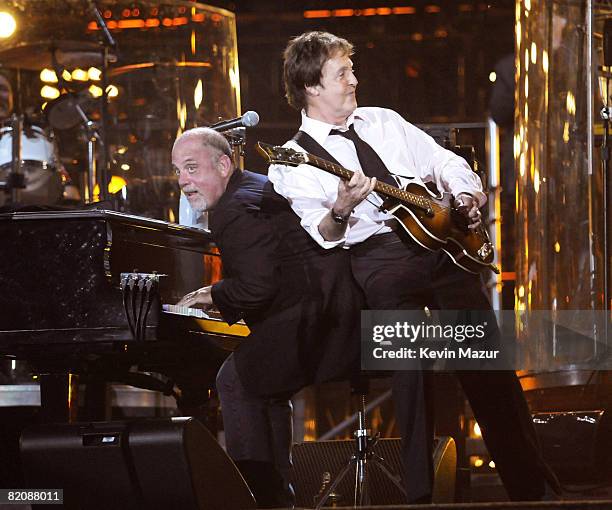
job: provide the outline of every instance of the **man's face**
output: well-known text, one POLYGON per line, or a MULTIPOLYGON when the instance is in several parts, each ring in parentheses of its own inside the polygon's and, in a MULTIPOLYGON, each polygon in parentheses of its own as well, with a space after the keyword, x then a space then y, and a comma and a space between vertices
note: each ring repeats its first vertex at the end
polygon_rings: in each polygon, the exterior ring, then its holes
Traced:
POLYGON ((314 87, 307 88, 308 108, 308 115, 335 124, 342 124, 357 106, 355 90, 358 82, 353 72, 353 63, 347 54, 337 52, 333 57, 327 60, 323 66, 320 84, 314 87))
POLYGON ((6 77, 0 75, 0 119, 3 119, 9 117, 12 111, 13 107, 13 98, 12 89, 10 83, 6 77))
POLYGON ((213 209, 224 192, 231 173, 231 163, 228 156, 220 154, 217 150, 203 144, 201 138, 194 136, 187 136, 177 141, 172 152, 172 163, 175 170, 179 172, 179 185, 193 209, 204 211, 213 209))

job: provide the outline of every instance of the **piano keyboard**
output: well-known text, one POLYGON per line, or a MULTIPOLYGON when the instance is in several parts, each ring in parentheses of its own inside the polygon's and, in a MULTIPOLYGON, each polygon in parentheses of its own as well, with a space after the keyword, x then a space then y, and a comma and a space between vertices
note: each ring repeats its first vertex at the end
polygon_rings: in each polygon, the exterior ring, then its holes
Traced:
POLYGON ((208 313, 203 310, 198 308, 191 308, 183 306, 174 305, 168 304, 163 304, 162 309, 164 312, 171 313, 183 316, 200 318, 205 319, 212 318, 209 314, 218 315, 217 319, 220 318, 220 313, 211 311, 208 313))
POLYGON ((192 317, 199 327, 203 332, 214 333, 233 336, 247 337, 251 332, 248 327, 242 320, 230 326, 227 322, 225 322, 219 312, 210 310, 206 311, 196 308, 192 308, 168 304, 162 304, 162 310, 164 313, 188 317, 192 317))

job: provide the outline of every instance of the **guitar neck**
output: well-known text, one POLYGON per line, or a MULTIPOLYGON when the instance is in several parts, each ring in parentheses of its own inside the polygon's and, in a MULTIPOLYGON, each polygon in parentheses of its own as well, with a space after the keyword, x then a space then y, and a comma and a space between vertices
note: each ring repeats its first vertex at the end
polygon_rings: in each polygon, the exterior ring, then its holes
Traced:
MULTIPOLYGON (((374 190, 384 196, 394 198, 407 203, 413 206, 429 211, 431 210, 431 203, 427 198, 417 194, 406 191, 381 181, 377 181, 374 190)), ((308 163, 327 172, 337 176, 347 181, 351 179, 355 172, 347 169, 339 165, 308 153, 308 163)))

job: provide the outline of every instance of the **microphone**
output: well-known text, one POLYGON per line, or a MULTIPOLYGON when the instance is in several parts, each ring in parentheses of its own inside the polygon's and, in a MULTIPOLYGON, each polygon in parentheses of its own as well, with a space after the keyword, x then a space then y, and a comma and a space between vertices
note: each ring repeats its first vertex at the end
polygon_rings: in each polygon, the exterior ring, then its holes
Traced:
POLYGON ((216 123, 208 127, 219 132, 225 131, 240 127, 251 127, 257 125, 259 121, 259 115, 254 111, 248 111, 240 117, 229 120, 224 120, 216 123))

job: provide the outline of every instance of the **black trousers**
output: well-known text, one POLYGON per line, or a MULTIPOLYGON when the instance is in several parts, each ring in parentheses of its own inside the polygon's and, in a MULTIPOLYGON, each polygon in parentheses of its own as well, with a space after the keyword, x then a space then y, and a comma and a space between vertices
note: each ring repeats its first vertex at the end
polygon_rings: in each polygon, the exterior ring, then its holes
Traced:
POLYGON ((226 360, 219 371, 216 381, 216 386, 221 403, 227 453, 236 464, 254 494, 258 508, 280 508, 292 505, 291 494, 292 489, 289 485, 291 465, 292 427, 292 406, 289 394, 267 397, 253 395, 245 389, 239 378, 233 353, 226 360))
MULTIPOLYGON (((468 273, 455 266, 446 254, 424 250, 405 234, 390 233, 375 236, 350 249, 353 274, 365 293, 368 308, 380 310, 421 309, 426 306, 431 309, 470 310, 490 310, 491 306, 478 275, 468 273)), ((537 500, 543 497, 547 479, 554 485, 554 476, 542 459, 531 417, 519 382, 514 371, 456 371, 457 375, 482 431, 483 437, 510 498, 514 500, 537 500)), ((405 486, 409 502, 424 502, 431 496, 433 484, 432 453, 433 437, 433 405, 428 396, 431 373, 414 371, 395 372, 393 382, 393 393, 398 423, 402 439, 402 454, 405 486)))

